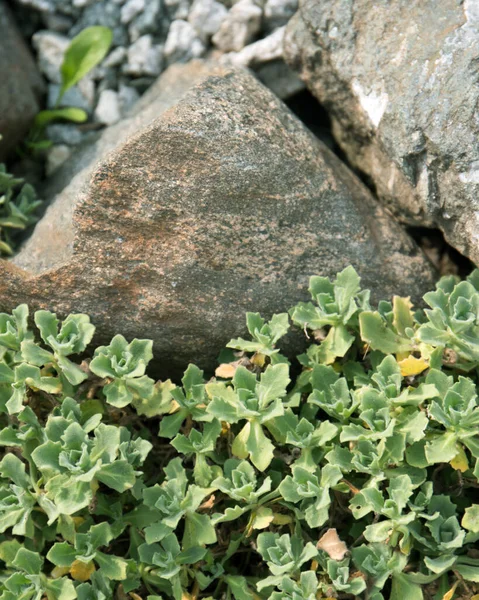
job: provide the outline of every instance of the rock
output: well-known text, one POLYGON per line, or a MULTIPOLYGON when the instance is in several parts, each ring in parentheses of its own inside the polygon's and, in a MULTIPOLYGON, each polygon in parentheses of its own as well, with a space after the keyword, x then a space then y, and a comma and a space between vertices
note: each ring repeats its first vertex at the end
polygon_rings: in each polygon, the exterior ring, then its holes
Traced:
POLYGON ((224 5, 215 0, 194 0, 194 1, 188 16, 188 21, 202 38, 206 40, 217 32, 227 16, 228 11, 224 5))
POLYGON ((192 0, 163 0, 165 8, 167 12, 168 16, 171 21, 179 19, 183 20, 187 19, 190 9, 192 0))
POLYGON ((183 20, 174 20, 171 24, 163 50, 164 56, 168 64, 179 62, 187 62, 192 59, 201 57, 205 52, 206 48, 191 24, 183 20))
POLYGON ((113 46, 128 46, 128 37, 126 28, 121 23, 121 6, 109 0, 95 0, 92 4, 88 5, 81 13, 80 17, 75 20, 75 23, 69 32, 69 37, 73 37, 87 27, 100 25, 111 28, 113 35, 113 46))
POLYGON ((163 39, 163 29, 166 33, 170 21, 166 18, 163 18, 163 7, 162 0, 148 0, 144 9, 134 20, 130 25, 128 30, 131 42, 135 42, 142 35, 150 33, 156 37, 160 36, 163 39))
POLYGON ((216 47, 225 52, 233 51, 237 52, 252 41, 254 37, 259 31, 261 27, 262 9, 252 0, 239 0, 230 10, 217 33, 213 36, 212 40, 216 47))
POLYGON ((127 24, 131 22, 134 18, 144 10, 145 6, 145 0, 129 0, 122 6, 121 13, 121 21, 123 24, 127 24))
POLYGON ((61 144, 63 145, 55 145, 49 149, 47 156, 46 169, 46 174, 49 178, 71 155, 71 149, 67 145, 61 144))
POLYGON ((267 30, 273 30, 279 27, 286 25, 292 16, 294 15, 298 8, 298 0, 267 0, 264 9, 264 25, 267 30))
MULTIPOLYGON (((88 112, 92 110, 94 102, 94 95, 95 87, 93 82, 90 78, 80 81, 78 85, 72 87, 65 92, 60 101, 58 107, 68 107, 70 106, 80 108, 88 112)), ((51 109, 56 106, 60 91, 61 86, 57 84, 49 84, 48 88, 47 107, 51 109)))
POLYGON ((123 66, 123 73, 137 77, 144 75, 156 76, 161 73, 163 61, 163 51, 162 46, 153 44, 153 37, 148 34, 141 37, 133 44, 129 47, 127 53, 128 59, 128 63, 123 66))
POLYGON ((75 125, 59 123, 50 125, 46 128, 46 137, 55 144, 77 145, 84 139, 82 134, 75 125))
POLYGON ((107 89, 100 92, 99 100, 95 110, 94 116, 96 121, 106 125, 111 125, 118 122, 121 118, 119 95, 115 90, 107 89))
POLYGON ((71 41, 65 36, 55 32, 43 30, 34 34, 32 38, 32 44, 38 54, 38 63, 41 71, 50 82, 57 84, 61 84, 61 76, 60 69, 63 62, 64 54, 71 41))
POLYGON ((278 29, 270 35, 247 46, 238 52, 233 52, 223 55, 222 60, 226 63, 234 66, 241 67, 255 66, 263 63, 282 58, 283 52, 283 40, 285 28, 283 27, 278 29))
POLYGON ((10 149, 14 148, 27 132, 35 116, 39 110, 39 100, 44 90, 44 84, 26 44, 17 29, 11 14, 6 5, 0 0, 0 79, 1 83, 0 104, 0 134, 2 138, 0 142, 0 162, 4 159, 10 149))
POLYGON ((111 51, 108 55, 103 61, 101 66, 108 68, 119 66, 123 63, 127 55, 127 51, 125 47, 119 46, 111 51))
POLYGON ((290 68, 283 60, 277 60, 263 64, 255 70, 255 74, 261 82, 275 93, 275 95, 284 100, 302 91, 305 87, 304 82, 298 77, 297 73, 290 68))
POLYGON ((49 13, 45 13, 43 19, 46 29, 57 32, 62 33, 66 33, 71 28, 73 24, 73 20, 69 17, 61 14, 49 13))
POLYGON ((299 70, 307 85, 332 116, 335 135, 351 163, 365 173, 374 184, 380 199, 402 220, 410 224, 441 228, 448 242, 475 262, 479 263, 479 116, 477 110, 479 99, 478 77, 479 5, 475 0, 434 2, 417 0, 386 3, 367 0, 306 0, 289 25, 285 45, 288 62, 299 70))
POLYGON ((28 302, 32 310, 47 306, 63 316, 72 311, 89 313, 97 327, 96 343, 107 342, 115 333, 152 339, 159 373, 177 374, 189 361, 211 369, 219 351, 230 338, 245 333, 245 310, 259 311, 266 316, 284 310, 306 297, 310 274, 332 275, 351 263, 361 272, 364 286, 372 287, 376 298, 396 293, 418 297, 433 284, 434 273, 415 244, 377 203, 358 179, 268 90, 244 70, 224 70, 193 61, 183 67, 176 65, 167 71, 137 104, 134 116, 106 130, 88 156, 75 155, 58 173, 68 184, 51 205, 22 250, 12 262, 0 261, 0 310, 10 309, 20 302, 28 302))
POLYGON ((122 117, 126 116, 139 99, 140 95, 135 88, 122 84, 120 84, 118 95, 120 110, 122 117))

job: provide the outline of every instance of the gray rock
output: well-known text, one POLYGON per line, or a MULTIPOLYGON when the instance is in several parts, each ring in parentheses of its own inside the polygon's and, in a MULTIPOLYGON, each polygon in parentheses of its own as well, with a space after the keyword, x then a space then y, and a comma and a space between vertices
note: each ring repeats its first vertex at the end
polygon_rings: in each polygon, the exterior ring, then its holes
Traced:
POLYGON ((206 50, 205 46, 192 25, 186 21, 182 20, 174 20, 171 24, 163 51, 164 56, 168 64, 179 62, 188 62, 189 60, 203 56, 206 50))
POLYGON ((293 15, 294 15, 298 8, 298 0, 267 0, 264 7, 264 25, 267 30, 273 30, 278 27, 285 26, 293 15))
POLYGON ((43 17, 43 21, 47 30, 48 30, 60 33, 65 33, 69 31, 73 24, 73 21, 71 17, 65 15, 54 13, 46 13, 43 17))
POLYGON ((51 177, 56 170, 70 158, 72 152, 68 145, 55 145, 49 149, 47 154, 46 169, 46 173, 47 177, 51 177))
POLYGON ((305 83, 299 78, 297 73, 290 68, 283 60, 276 60, 262 65, 255 70, 255 74, 261 82, 275 93, 275 95, 284 100, 285 100, 305 89, 305 83))
POLYGON ((202 38, 206 40, 217 32, 229 12, 224 5, 215 0, 194 0, 194 1, 188 16, 188 21, 202 38))
POLYGON ((123 24, 127 24, 131 22, 134 18, 144 10, 145 6, 145 0, 129 0, 122 6, 121 13, 121 21, 123 24))
POLYGON ((260 30, 261 26, 262 10, 253 0, 239 0, 230 10, 217 33, 213 36, 212 40, 216 47, 225 52, 233 51, 237 52, 252 41, 254 37, 260 30))
POLYGON ((0 0, 0 80, 1 84, 0 103, 0 133, 3 137, 0 141, 0 161, 4 159, 10 149, 14 148, 27 132, 35 116, 39 110, 39 100, 44 90, 44 84, 28 48, 16 27, 11 14, 6 5, 0 0))
POLYGON ((61 145, 70 145, 74 146, 82 142, 83 136, 82 134, 75 125, 58 123, 56 124, 49 125, 46 130, 47 138, 51 140, 54 144, 61 145))
POLYGON ((72 3, 74 7, 79 8, 84 8, 87 6, 91 5, 96 0, 72 0, 72 3))
POLYGON ((253 67, 274 60, 282 58, 283 54, 283 41, 285 28, 281 27, 268 36, 243 48, 238 52, 233 52, 222 55, 222 61, 228 64, 239 67, 253 67))
POLYGON ((116 91, 108 89, 101 91, 94 115, 96 121, 106 125, 112 125, 121 119, 119 95, 116 91))
POLYGON ((42 30, 34 34, 32 38, 32 44, 38 55, 38 62, 40 70, 50 82, 57 84, 61 84, 61 76, 60 69, 63 62, 64 54, 71 41, 65 36, 58 33, 42 30))
POLYGON ((123 117, 127 115, 138 101, 140 97, 140 95, 136 89, 130 86, 120 84, 118 95, 120 111, 122 116, 123 117))
POLYGON ((171 21, 179 19, 183 20, 187 19, 191 6, 192 0, 163 0, 165 8, 169 18, 171 21))
POLYGON ((108 68, 119 66, 123 63, 127 55, 127 50, 124 46, 120 46, 112 50, 104 60, 101 66, 108 68))
POLYGON ((146 4, 145 8, 141 14, 135 18, 133 22, 129 26, 129 35, 131 42, 135 42, 140 36, 147 34, 153 34, 157 38, 164 39, 169 25, 169 21, 163 13, 163 5, 162 0, 149 0, 146 4))
POLYGON ((148 34, 140 38, 128 48, 127 54, 128 58, 128 63, 123 66, 123 73, 136 77, 144 75, 156 76, 160 74, 162 70, 163 60, 163 50, 162 46, 154 44, 152 36, 148 34))
POLYGON ((106 130, 98 143, 87 155, 76 154, 57 174, 69 183, 55 200, 14 262, 0 261, 0 310, 9 309, 24 301, 33 309, 47 306, 63 316, 72 311, 89 313, 97 327, 96 343, 106 342, 119 331, 128 337, 152 337, 158 368, 172 376, 191 362, 211 369, 218 352, 231 337, 245 333, 244 312, 253 309, 267 316, 284 310, 306 296, 310 274, 332 275, 350 263, 360 271, 364 285, 372 288, 377 299, 393 292, 417 297, 431 286, 434 275, 423 255, 393 219, 383 211, 356 177, 304 127, 276 97, 245 71, 220 70, 194 61, 185 66, 173 66, 138 103, 133 117, 106 130))
POLYGON ((351 162, 371 178, 382 201, 401 219, 411 224, 440 227, 449 243, 478 263, 479 257, 479 148, 478 84, 479 6, 477 0, 443 0, 399 0, 390 3, 367 0, 306 0, 287 28, 286 53, 289 63, 297 68, 310 89, 331 113, 336 138, 351 162))
MULTIPOLYGON (((87 112, 91 112, 94 102, 94 84, 91 79, 87 79, 75 86, 67 90, 60 100, 58 107, 68 107, 70 106, 83 109, 87 112)), ((61 85, 53 84, 48 85, 47 107, 51 109, 56 107, 61 85)))
POLYGON ((115 46, 128 46, 128 36, 127 31, 121 23, 121 6, 109 0, 96 0, 95 2, 84 9, 69 32, 69 36, 72 37, 76 35, 86 28, 95 25, 99 25, 109 27, 113 33, 113 42, 115 46))

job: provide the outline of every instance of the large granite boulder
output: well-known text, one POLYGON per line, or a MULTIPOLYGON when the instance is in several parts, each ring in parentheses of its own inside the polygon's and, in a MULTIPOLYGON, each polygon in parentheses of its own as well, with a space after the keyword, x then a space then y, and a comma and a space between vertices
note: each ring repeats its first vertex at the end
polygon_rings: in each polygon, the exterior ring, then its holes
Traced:
POLYGON ((105 342, 114 334, 152 338, 161 372, 175 373, 190 361, 211 368, 220 349, 231 337, 244 333, 244 312, 249 310, 260 311, 266 316, 286 309, 307 296, 308 277, 312 274, 332 275, 352 263, 378 298, 399 292, 416 298, 432 285, 434 273, 422 254, 391 216, 377 205, 364 185, 268 90, 246 71, 215 68, 200 62, 170 68, 144 98, 135 115, 125 122, 108 129, 95 147, 73 162, 62 176, 71 181, 55 200, 14 262, 0 262, 0 309, 10 309, 20 302, 28 302, 33 309, 47 306, 62 316, 72 311, 89 313, 97 327, 97 341, 105 342))
POLYGON ((394 213, 407 223, 440 227, 450 243, 473 260, 479 263, 479 49, 479 3, 475 0, 394 0, 302 0, 299 11, 289 24, 285 42, 286 58, 300 73, 307 85, 328 110, 333 118, 335 134, 351 163, 368 175, 376 187, 379 196, 394 213))
POLYGON ((27 46, 16 27, 11 14, 5 2, 0 0, 0 134, 2 138, 0 142, 0 161, 4 159, 8 151, 14 147, 23 137, 27 132, 35 116, 40 109, 38 101, 44 91, 44 84, 27 46))

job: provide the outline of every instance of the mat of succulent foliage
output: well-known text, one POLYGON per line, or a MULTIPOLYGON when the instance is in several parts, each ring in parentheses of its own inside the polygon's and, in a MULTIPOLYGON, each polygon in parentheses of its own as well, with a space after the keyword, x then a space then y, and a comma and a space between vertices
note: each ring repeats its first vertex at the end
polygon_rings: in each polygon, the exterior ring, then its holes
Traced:
POLYGON ((0 599, 6 600, 47 598, 51 600, 232 598, 236 600, 271 599, 365 598, 372 600, 479 598, 479 503, 479 411, 476 386, 479 361, 479 270, 463 282, 447 276, 424 298, 430 308, 414 313, 408 299, 397 297, 373 309, 354 269, 349 266, 332 282, 322 277, 310 278, 311 300, 265 322, 258 313, 246 315, 251 340, 231 340, 212 379, 190 364, 180 384, 156 382, 145 373, 152 354, 152 342, 115 336, 110 345, 97 348, 90 359, 83 356, 96 330, 87 315, 70 315, 61 323, 48 311, 35 312, 36 333, 28 325, 28 310, 25 304, 0 317, 0 442, 4 451, 0 466, 0 599), (292 326, 302 328, 311 345, 297 358, 303 369, 298 375, 276 345, 292 326))

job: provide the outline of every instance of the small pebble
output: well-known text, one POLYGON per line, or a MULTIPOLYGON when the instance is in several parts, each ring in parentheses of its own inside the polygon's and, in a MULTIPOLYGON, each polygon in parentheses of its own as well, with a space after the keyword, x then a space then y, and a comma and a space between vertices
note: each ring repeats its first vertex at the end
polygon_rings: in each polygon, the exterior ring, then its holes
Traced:
POLYGON ((38 54, 38 63, 41 71, 50 82, 58 84, 61 82, 61 78, 60 69, 63 62, 64 54, 70 43, 70 41, 67 37, 55 32, 41 30, 34 34, 32 38, 32 44, 38 54))
POLYGON ((199 58, 204 54, 206 49, 202 41, 191 24, 186 21, 180 20, 174 20, 171 24, 167 39, 164 48, 164 56, 168 64, 179 62, 186 62, 194 58, 199 58))
POLYGON ((162 70, 163 56, 162 58, 163 50, 161 46, 153 44, 153 40, 152 36, 148 34, 141 37, 133 44, 129 47, 127 52, 128 60, 127 64, 122 67, 125 74, 137 77, 144 75, 156 76, 160 74, 162 70))
POLYGON ((121 23, 126 24, 130 23, 134 18, 144 10, 145 6, 145 0, 129 0, 122 6, 121 13, 121 23))
POLYGON ((255 4, 253 0, 239 0, 230 10, 227 16, 222 23, 217 33, 213 36, 212 40, 216 47, 225 52, 233 51, 237 52, 250 43, 259 32, 261 27, 262 9, 255 4))
POLYGON ((120 110, 122 117, 126 115, 136 103, 139 99, 140 95, 136 89, 130 86, 120 84, 118 93, 120 110))
POLYGON ((51 176, 64 162, 70 158, 72 152, 70 148, 66 145, 60 144, 61 145, 56 145, 50 148, 47 155, 46 170, 46 175, 51 176))
POLYGON ((218 31, 222 23, 228 15, 228 11, 224 5, 214 0, 194 0, 192 7, 188 16, 188 21, 203 39, 207 39, 218 31))
POLYGON ((121 120, 120 105, 118 93, 113 90, 103 90, 100 94, 98 103, 95 110, 94 116, 96 121, 106 125, 111 125, 121 120))

